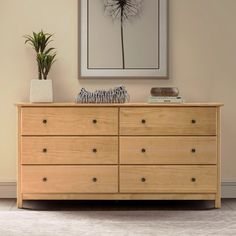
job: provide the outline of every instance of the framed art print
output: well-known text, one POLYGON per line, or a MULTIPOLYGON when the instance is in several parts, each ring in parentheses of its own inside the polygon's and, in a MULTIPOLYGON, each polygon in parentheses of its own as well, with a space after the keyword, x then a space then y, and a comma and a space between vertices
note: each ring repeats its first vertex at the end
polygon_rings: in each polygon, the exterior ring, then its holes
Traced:
POLYGON ((91 77, 96 76, 100 77, 113 76, 130 76, 134 77, 138 76, 167 77, 167 0, 81 0, 81 77, 91 77))

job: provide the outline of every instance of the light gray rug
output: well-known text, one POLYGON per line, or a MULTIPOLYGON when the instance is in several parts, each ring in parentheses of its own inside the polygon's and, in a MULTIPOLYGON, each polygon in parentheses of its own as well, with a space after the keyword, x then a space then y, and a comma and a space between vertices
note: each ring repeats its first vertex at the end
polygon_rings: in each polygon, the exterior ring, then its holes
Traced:
POLYGON ((219 211, 215 210, 199 211, 72 211, 60 211, 56 212, 42 211, 26 211, 5 211, 0 212, 0 236, 91 236, 144 236, 148 235, 155 236, 198 236, 215 235, 219 236, 236 235, 236 211, 219 211))

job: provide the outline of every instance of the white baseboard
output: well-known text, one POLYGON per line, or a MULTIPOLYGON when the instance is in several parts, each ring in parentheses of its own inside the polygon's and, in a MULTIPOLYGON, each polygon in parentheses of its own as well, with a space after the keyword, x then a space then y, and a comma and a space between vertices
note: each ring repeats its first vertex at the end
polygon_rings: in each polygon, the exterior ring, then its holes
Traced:
MULTIPOLYGON (((16 198, 16 183, 14 182, 0 182, 0 198, 16 198)), ((222 198, 236 198, 236 182, 222 182, 222 198)))
POLYGON ((222 191, 222 198, 236 198, 236 182, 222 182, 222 187, 221 185, 222 191))
POLYGON ((16 183, 14 182, 0 182, 0 198, 16 198, 16 183))

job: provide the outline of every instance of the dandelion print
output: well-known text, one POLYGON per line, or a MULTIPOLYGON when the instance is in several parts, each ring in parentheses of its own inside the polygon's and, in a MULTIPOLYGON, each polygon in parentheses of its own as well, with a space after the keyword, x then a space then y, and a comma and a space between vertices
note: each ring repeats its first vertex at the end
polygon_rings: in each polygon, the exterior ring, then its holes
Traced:
POLYGON ((118 20, 120 21, 121 33, 121 38, 122 58, 122 68, 125 69, 125 54, 124 35, 124 22, 136 16, 141 12, 142 6, 142 1, 144 0, 104 0, 105 11, 108 15, 112 17, 113 20, 118 20))

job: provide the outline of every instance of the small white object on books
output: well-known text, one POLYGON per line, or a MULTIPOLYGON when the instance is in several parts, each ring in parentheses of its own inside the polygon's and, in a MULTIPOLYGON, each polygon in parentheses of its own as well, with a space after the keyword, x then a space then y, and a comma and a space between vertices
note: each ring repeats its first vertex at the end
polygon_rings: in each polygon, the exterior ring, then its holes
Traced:
POLYGON ((176 97, 158 97, 150 96, 148 100, 148 103, 184 103, 184 99, 181 97, 180 96, 176 97))

